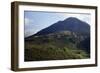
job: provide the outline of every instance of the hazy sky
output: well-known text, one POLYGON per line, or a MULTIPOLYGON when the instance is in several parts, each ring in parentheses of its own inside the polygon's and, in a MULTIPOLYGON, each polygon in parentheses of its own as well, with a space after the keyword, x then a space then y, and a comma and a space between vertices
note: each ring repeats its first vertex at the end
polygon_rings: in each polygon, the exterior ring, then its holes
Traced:
POLYGON ((90 14, 84 14, 76 13, 78 14, 74 13, 61 13, 47 12, 43 12, 29 11, 24 11, 24 19, 25 27, 24 25, 25 28, 24 33, 25 37, 32 35, 36 33, 42 29, 43 29, 53 24, 54 23, 56 23, 58 21, 62 21, 70 17, 75 17, 83 21, 88 23, 89 24, 90 24, 90 20, 91 16, 90 14))

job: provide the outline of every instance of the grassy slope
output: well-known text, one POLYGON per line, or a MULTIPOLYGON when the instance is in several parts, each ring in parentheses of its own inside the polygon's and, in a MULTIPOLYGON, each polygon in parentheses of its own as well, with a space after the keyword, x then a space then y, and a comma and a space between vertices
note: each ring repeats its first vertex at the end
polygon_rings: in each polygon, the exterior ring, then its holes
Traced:
POLYGON ((31 41, 25 41, 25 61, 33 61, 48 60, 56 60, 71 59, 82 59, 89 58, 89 56, 86 52, 82 50, 77 48, 76 45, 77 41, 76 43, 75 37, 73 40, 73 38, 65 37, 57 38, 47 37, 49 38, 45 37, 33 37, 31 41))

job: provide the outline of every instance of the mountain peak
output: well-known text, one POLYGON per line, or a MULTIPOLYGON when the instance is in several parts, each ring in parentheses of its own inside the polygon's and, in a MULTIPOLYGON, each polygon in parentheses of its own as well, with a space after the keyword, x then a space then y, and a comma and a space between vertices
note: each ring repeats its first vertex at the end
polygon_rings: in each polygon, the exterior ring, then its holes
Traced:
POLYGON ((63 21, 70 22, 84 22, 79 19, 74 17, 70 17, 66 19, 63 21))
POLYGON ((78 32, 83 33, 90 33, 90 25, 89 27, 88 23, 84 22, 77 18, 73 17, 70 17, 62 21, 59 21, 44 29, 43 29, 35 34, 36 35, 46 35, 52 33, 62 31, 66 31, 76 32, 80 33, 78 32))
POLYGON ((74 17, 70 17, 64 20, 73 20, 71 19, 76 20, 80 20, 78 18, 74 17))

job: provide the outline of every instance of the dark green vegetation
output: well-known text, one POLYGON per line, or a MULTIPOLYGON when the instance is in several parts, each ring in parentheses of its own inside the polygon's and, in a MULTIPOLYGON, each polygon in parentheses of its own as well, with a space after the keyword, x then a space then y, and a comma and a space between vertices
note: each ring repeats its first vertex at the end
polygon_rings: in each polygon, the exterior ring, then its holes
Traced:
POLYGON ((82 45, 87 43, 89 43, 88 41, 84 43, 84 42, 86 39, 84 38, 88 38, 83 36, 78 36, 74 33, 72 33, 68 31, 62 31, 64 32, 53 33, 48 35, 40 36, 33 36, 31 37, 26 39, 25 42, 25 61, 33 61, 48 60, 56 60, 71 59, 82 59, 89 58, 89 52, 85 50, 88 49, 82 45), (82 44, 81 43, 82 41, 82 44))
POLYGON ((66 19, 63 21, 59 21, 50 26, 46 28, 41 30, 35 34, 31 36, 25 38, 25 61, 34 61, 51 60, 55 60, 72 59, 83 59, 90 58, 90 27, 88 23, 87 25, 87 23, 80 20, 76 18, 71 17, 67 19, 66 19))

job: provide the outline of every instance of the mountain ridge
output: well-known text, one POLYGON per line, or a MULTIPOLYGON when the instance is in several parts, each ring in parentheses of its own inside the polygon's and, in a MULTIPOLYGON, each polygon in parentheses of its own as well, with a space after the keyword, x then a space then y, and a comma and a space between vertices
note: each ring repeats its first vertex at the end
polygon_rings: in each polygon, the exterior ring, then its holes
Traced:
POLYGON ((35 36, 44 35, 56 32, 61 31, 65 31, 66 30, 74 32, 80 32, 89 33, 90 29, 90 25, 89 24, 78 19, 73 17, 69 17, 71 18, 68 18, 63 21, 59 21, 55 23, 48 27, 41 30, 35 34, 34 33, 35 36))
POLYGON ((63 21, 59 21, 55 23, 48 27, 41 30, 35 34, 26 38, 25 39, 25 59, 23 60, 28 61, 34 61, 51 60, 62 60, 67 59, 65 60, 70 59, 85 59, 90 58, 90 25, 76 18, 68 18, 63 21))

